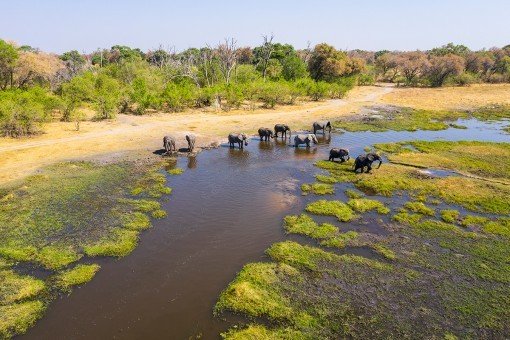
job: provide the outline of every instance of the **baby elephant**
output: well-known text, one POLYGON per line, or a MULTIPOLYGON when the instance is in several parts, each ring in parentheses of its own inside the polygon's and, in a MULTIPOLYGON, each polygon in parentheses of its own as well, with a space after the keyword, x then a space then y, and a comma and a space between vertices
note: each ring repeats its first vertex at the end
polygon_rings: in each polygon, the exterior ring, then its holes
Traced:
POLYGON ((239 149, 243 149, 243 142, 246 147, 248 144, 247 136, 245 134, 241 133, 242 134, 236 133, 230 133, 228 137, 229 145, 230 148, 234 148, 236 142, 238 145, 239 149))
POLYGON ((318 141, 315 135, 316 134, 299 134, 295 136, 294 141, 294 146, 297 147, 302 144, 306 144, 306 147, 310 147, 310 142, 312 142, 317 145, 318 141))
POLYGON ((195 135, 191 134, 187 134, 185 137, 188 144, 188 150, 189 152, 193 152, 196 140, 196 139, 195 135))
POLYGON ((367 169, 366 173, 369 173, 372 169, 372 163, 377 160, 379 163, 378 168, 382 165, 382 160, 380 156, 375 153, 367 153, 369 154, 360 155, 356 158, 354 166, 354 172, 357 172, 358 169, 361 169, 361 173, 363 173, 364 168, 367 167, 367 169))
POLYGON ((333 148, 330 151, 329 157, 329 161, 334 161, 335 158, 340 158, 340 161, 343 162, 350 159, 349 153, 349 149, 333 148))
POLYGON ((270 137, 271 138, 274 138, 273 132, 271 129, 267 128, 259 128, 258 131, 258 133, 260 137, 260 141, 264 141, 262 140, 268 141, 270 137))
POLYGON ((275 137, 273 138, 277 138, 278 137, 278 133, 281 133, 282 138, 287 138, 287 130, 289 133, 289 140, 291 137, 291 131, 289 126, 284 124, 276 124, 274 128, 275 133, 275 137))
POLYGON ((316 131, 322 130, 324 135, 327 129, 330 134, 332 129, 330 121, 317 121, 313 123, 313 131, 315 135, 318 132, 316 131))
POLYGON ((172 151, 176 151, 176 147, 175 138, 171 136, 164 136, 163 141, 163 146, 166 152, 166 154, 170 154, 172 151))

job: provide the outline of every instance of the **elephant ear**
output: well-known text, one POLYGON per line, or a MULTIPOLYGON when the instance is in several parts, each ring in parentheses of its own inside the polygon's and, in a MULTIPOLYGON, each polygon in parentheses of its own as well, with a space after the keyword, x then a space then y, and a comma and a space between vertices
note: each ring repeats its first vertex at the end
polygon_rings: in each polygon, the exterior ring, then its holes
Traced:
POLYGON ((375 159, 375 158, 373 154, 369 154, 368 156, 367 154, 367 159, 370 161, 374 161, 375 159))

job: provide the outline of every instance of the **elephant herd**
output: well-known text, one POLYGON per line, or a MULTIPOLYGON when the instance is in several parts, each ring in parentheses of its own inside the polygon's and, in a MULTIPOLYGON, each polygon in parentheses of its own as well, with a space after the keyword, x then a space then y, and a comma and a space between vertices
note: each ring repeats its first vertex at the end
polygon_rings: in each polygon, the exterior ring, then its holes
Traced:
MULTIPOLYGON (((330 121, 318 121, 313 123, 313 129, 314 133, 298 134, 294 137, 294 147, 298 147, 301 145, 305 145, 310 148, 310 143, 318 144, 316 133, 322 130, 324 135, 327 131, 331 134, 331 125, 330 121)), ((291 139, 291 130, 287 124, 275 124, 274 130, 262 127, 257 130, 261 141, 269 141, 270 138, 277 139, 279 134, 281 138, 286 139, 288 132, 289 140, 291 139)), ((372 164, 375 160, 379 162, 378 168, 382 165, 382 160, 381 156, 375 153, 360 154, 355 160, 354 165, 354 172, 361 170, 362 174, 366 167, 366 174, 372 170, 372 164)), ((229 147, 234 149, 236 145, 240 150, 248 145, 248 136, 243 133, 229 133, 228 138, 229 147)), ((350 160, 349 149, 336 148, 331 148, 328 160, 332 161, 339 158, 341 163, 350 160)), ((166 135, 163 139, 163 145, 167 155, 176 150, 176 142, 174 137, 166 135)), ((196 139, 195 135, 191 134, 185 136, 188 146, 188 151, 193 153, 196 139)))

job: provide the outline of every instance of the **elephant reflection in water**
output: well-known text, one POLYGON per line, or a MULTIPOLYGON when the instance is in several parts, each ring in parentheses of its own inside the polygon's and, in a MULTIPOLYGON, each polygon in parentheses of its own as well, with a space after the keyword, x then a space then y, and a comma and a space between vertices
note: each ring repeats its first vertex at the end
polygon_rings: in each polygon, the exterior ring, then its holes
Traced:
POLYGON ((317 140, 319 144, 330 144, 331 140, 331 135, 329 134, 325 135, 319 136, 316 135, 317 140))
POLYGON ((188 159, 187 167, 188 169, 192 169, 196 168, 197 164, 197 157, 195 156, 189 156, 188 159))

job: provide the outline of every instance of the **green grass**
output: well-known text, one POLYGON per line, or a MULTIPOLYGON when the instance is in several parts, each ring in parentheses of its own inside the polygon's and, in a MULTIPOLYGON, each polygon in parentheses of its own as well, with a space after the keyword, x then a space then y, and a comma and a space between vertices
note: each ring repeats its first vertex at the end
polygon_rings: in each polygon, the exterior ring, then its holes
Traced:
POLYGON ((146 214, 139 212, 131 212, 133 213, 125 214, 123 217, 123 224, 122 222, 123 227, 128 229, 135 230, 143 230, 147 229, 151 227, 151 222, 149 218, 146 214))
POLYGON ((69 270, 64 271, 60 273, 55 277, 56 285, 65 291, 70 291, 73 286, 80 285, 90 281, 94 277, 96 273, 100 268, 100 266, 96 264, 84 265, 80 264, 69 270))
POLYGON ((363 193, 360 192, 355 190, 350 189, 346 189, 348 190, 345 190, 345 195, 349 198, 354 199, 358 199, 363 197, 364 196, 363 193))
POLYGON ((363 213, 368 211, 375 210, 381 214, 388 214, 391 210, 385 206, 382 202, 376 200, 364 198, 353 198, 346 203, 354 210, 358 212, 363 213))
POLYGON ((27 331, 42 315, 45 309, 44 305, 41 301, 37 300, 35 301, 31 301, 16 303, 9 305, 0 305, 0 328, 0 337, 5 338, 10 338, 17 334, 21 334, 27 331))
POLYGON ((173 175, 179 175, 183 173, 184 171, 184 169, 180 168, 175 168, 167 170, 168 174, 173 175))
POLYGON ((329 184, 333 184, 338 182, 338 180, 331 176, 321 175, 323 174, 318 174, 316 175, 315 176, 316 180, 320 182, 329 184))
POLYGON ((292 215, 284 217, 284 228, 289 233, 304 235, 319 241, 321 245, 339 248, 344 248, 350 240, 355 239, 358 235, 355 231, 350 231, 342 234, 337 226, 326 223, 319 225, 309 216, 305 214, 302 214, 298 216, 292 215))
POLYGON ((456 222, 459 218, 460 214, 458 210, 452 209, 444 209, 446 210, 441 210, 440 214, 443 221, 448 223, 452 223, 456 222))
POLYGON ((138 231, 134 230, 120 229, 115 229, 111 234, 102 238, 96 242, 84 246, 84 251, 87 256, 107 256, 122 257, 128 255, 136 247, 138 240, 138 231))
POLYGON ((404 204, 404 207, 412 212, 424 215, 433 216, 435 215, 435 210, 427 206, 422 202, 408 202, 404 204))
POLYGON ((37 257, 37 261, 42 264, 45 268, 49 269, 56 270, 60 269, 80 259, 83 255, 76 252, 75 250, 68 246, 48 246, 41 248, 37 257))
POLYGON ((286 242, 274 243, 267 251, 268 255, 275 261, 285 263, 294 267, 312 270, 318 270, 320 262, 331 261, 337 261, 341 258, 333 253, 327 252, 315 247, 305 246, 295 242, 287 241, 286 242))
POLYGON ((383 113, 388 119, 382 118, 351 120, 341 120, 333 123, 334 127, 353 132, 364 131, 380 132, 389 130, 400 131, 435 130, 445 130, 451 126, 447 122, 456 120, 467 116, 466 113, 446 111, 416 110, 408 108, 399 108, 399 112, 383 113))
POLYGON ((0 305, 5 305, 35 297, 44 291, 46 287, 45 283, 41 280, 28 276, 22 276, 17 274, 11 270, 0 270, 0 305))
POLYGON ((318 200, 320 201, 313 202, 307 205, 305 210, 313 214, 334 216, 338 218, 339 221, 345 222, 353 220, 356 216, 351 208, 346 204, 340 201, 336 201, 318 200))
POLYGON ((272 340, 279 339, 284 340, 307 339, 311 339, 310 337, 297 330, 295 330, 289 327, 287 328, 272 328, 270 329, 265 326, 261 325, 252 324, 247 327, 242 329, 232 329, 226 332, 221 334, 222 338, 226 340, 243 340, 247 339, 260 340, 272 340))
POLYGON ((311 184, 303 184, 301 185, 301 189, 304 195, 305 194, 312 193, 318 195, 323 195, 334 194, 334 188, 332 184, 324 183, 313 183, 311 184))
POLYGON ((389 260, 394 260, 396 259, 396 255, 394 251, 390 249, 386 246, 382 244, 378 243, 373 245, 372 246, 372 247, 376 252, 384 257, 389 260))

